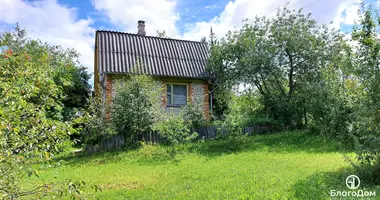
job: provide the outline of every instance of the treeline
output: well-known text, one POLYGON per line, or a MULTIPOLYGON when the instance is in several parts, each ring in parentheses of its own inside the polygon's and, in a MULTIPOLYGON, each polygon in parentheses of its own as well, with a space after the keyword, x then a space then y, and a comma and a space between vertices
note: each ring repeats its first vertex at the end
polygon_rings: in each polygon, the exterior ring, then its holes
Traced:
POLYGON ((274 18, 257 18, 252 21, 245 21, 239 30, 231 31, 222 39, 210 41, 211 45, 211 56, 208 69, 213 76, 214 103, 214 113, 216 118, 234 118, 240 123, 264 123, 273 123, 283 129, 306 128, 312 133, 321 135, 328 138, 334 138, 341 142, 347 147, 357 149, 357 157, 359 162, 352 162, 355 167, 368 166, 365 176, 376 183, 380 183, 379 169, 380 137, 380 59, 379 17, 371 6, 363 5, 358 14, 358 21, 350 34, 344 34, 338 30, 331 29, 328 25, 321 25, 300 10, 290 10, 286 8, 280 9, 274 18), (235 101, 225 101, 236 95, 230 93, 232 87, 246 87, 243 95, 236 97, 235 101))
POLYGON ((4 32, 0 34, 0 175, 0 194, 3 199, 16 199, 31 195, 38 200, 49 193, 51 198, 55 197, 69 196, 75 198, 83 197, 81 190, 83 183, 69 180, 65 182, 48 184, 43 182, 30 186, 22 184, 22 180, 31 176, 39 176, 39 171, 45 166, 58 164, 52 160, 54 156, 73 144, 73 139, 80 133, 87 107, 90 94, 89 75, 84 67, 79 64, 77 51, 71 49, 65 50, 58 46, 52 46, 37 40, 33 40, 28 38, 25 30, 21 29, 17 26, 14 32, 4 32))
MULTIPOLYGON (((311 133, 342 142, 343 146, 356 150, 358 160, 351 162, 356 169, 364 170, 364 177, 376 184, 380 183, 379 157, 380 149, 380 40, 378 32, 380 18, 370 6, 363 6, 359 13, 359 20, 350 34, 344 34, 325 25, 321 25, 302 12, 285 8, 272 18, 257 18, 252 21, 244 21, 242 28, 228 33, 224 38, 217 40, 212 37, 210 42, 211 54, 208 69, 212 76, 213 123, 223 125, 231 135, 229 146, 240 145, 246 141, 239 130, 243 126, 257 124, 271 125, 281 129, 307 129, 311 133), (236 95, 232 90, 237 88, 245 88, 242 95, 236 95)), ((103 108, 98 99, 91 99, 88 81, 90 76, 78 61, 78 54, 73 50, 65 50, 58 46, 53 46, 28 38, 25 31, 16 26, 15 32, 5 32, 0 35, 0 191, 1 197, 12 199, 30 195, 40 198, 47 195, 60 196, 69 195, 81 199, 84 195, 81 189, 84 183, 67 180, 67 183, 39 184, 29 187, 21 185, 21 180, 28 176, 38 176, 41 167, 47 165, 35 165, 39 163, 54 164, 53 157, 80 139, 86 145, 93 145, 112 134, 123 134, 130 141, 137 133, 149 130, 156 130, 166 137, 172 147, 171 153, 174 159, 176 145, 193 139, 196 135, 190 135, 189 128, 202 126, 208 123, 204 118, 201 106, 196 103, 188 104, 180 117, 165 112, 157 105, 154 80, 150 77, 142 75, 131 76, 119 83, 117 92, 111 106, 103 108), (108 120, 106 113, 110 114, 108 120)))

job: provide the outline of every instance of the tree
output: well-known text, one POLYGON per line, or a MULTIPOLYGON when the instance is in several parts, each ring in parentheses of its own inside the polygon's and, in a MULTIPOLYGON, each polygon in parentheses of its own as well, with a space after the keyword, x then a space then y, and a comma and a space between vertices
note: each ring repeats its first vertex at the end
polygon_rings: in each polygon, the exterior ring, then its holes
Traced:
POLYGON ((314 20, 310 19, 310 15, 304 15, 301 10, 288 10, 286 7, 278 11, 277 15, 272 19, 268 19, 264 17, 255 19, 252 24, 245 22, 239 31, 229 32, 222 40, 215 42, 211 49, 211 56, 208 68, 212 75, 217 78, 214 84, 219 87, 230 88, 235 85, 246 85, 250 90, 258 91, 262 98, 265 112, 268 116, 276 120, 282 121, 285 127, 294 128, 298 128, 304 126, 306 122, 307 111, 306 109, 307 101, 306 97, 309 90, 308 83, 316 79, 320 70, 318 70, 334 64, 335 58, 338 54, 342 37, 337 31, 328 29, 327 26, 319 26, 314 20))
POLYGON ((359 14, 359 21, 354 27, 352 34, 352 38, 356 43, 354 50, 352 53, 352 66, 349 72, 356 80, 360 86, 360 92, 357 99, 358 105, 351 117, 354 119, 351 125, 351 132, 357 142, 356 144, 358 159, 363 166, 369 167, 367 171, 367 178, 371 181, 379 185, 380 181, 379 169, 380 159, 379 155, 380 151, 380 105, 379 101, 380 97, 380 40, 378 36, 379 34, 380 19, 378 15, 374 15, 375 12, 371 6, 367 7, 363 4, 359 14))
POLYGON ((57 86, 62 88, 62 101, 63 105, 59 113, 54 117, 67 121, 75 115, 75 109, 79 109, 86 108, 88 104, 88 100, 90 93, 91 87, 88 82, 91 76, 79 62, 79 54, 73 49, 64 49, 60 46, 56 45, 50 45, 39 41, 33 45, 25 46, 28 39, 26 33, 26 31, 17 26, 16 29, 17 33, 7 40, 6 41, 6 46, 16 54, 21 51, 26 47, 31 51, 33 50, 43 52, 37 48, 44 49, 45 53, 49 54, 49 60, 50 64, 54 69, 53 79, 57 86))
MULTIPOLYGON (((67 192, 71 193, 77 197, 81 197, 82 195, 78 184, 70 183, 69 190, 64 190, 62 183, 49 184, 43 183, 32 186, 22 186, 21 181, 25 176, 39 176, 39 167, 45 163, 50 163, 53 157, 60 152, 70 143, 69 135, 74 133, 75 131, 68 122, 59 121, 63 107, 62 101, 64 96, 62 89, 54 80, 56 73, 57 66, 63 67, 64 62, 56 62, 56 66, 50 65, 55 58, 51 55, 46 47, 40 41, 32 40, 26 38, 26 31, 16 27, 15 32, 5 32, 0 37, 0 147, 0 193, 3 198, 13 199, 33 195, 37 198, 52 193, 57 196, 62 192, 67 192)), ((68 77, 61 77, 64 83, 70 84, 70 79, 65 79, 68 77)))
POLYGON ((181 143, 184 143, 193 139, 197 137, 198 135, 197 133, 193 133, 191 134, 189 129, 186 125, 185 123, 182 115, 168 114, 164 114, 163 119, 155 123, 153 127, 153 130, 157 130, 167 141, 170 146, 171 144, 171 156, 173 160, 175 157, 175 146, 181 143))
POLYGON ((91 90, 89 83, 91 76, 87 71, 85 67, 81 65, 78 59, 80 54, 73 49, 68 49, 64 50, 59 46, 50 46, 47 44, 45 44, 49 50, 49 54, 56 58, 52 61, 51 65, 56 66, 56 70, 57 72, 54 78, 56 84, 62 87, 64 97, 63 101, 63 119, 67 121, 74 117, 77 111, 78 110, 87 108, 90 102, 88 102, 91 90), (70 80, 71 84, 66 84, 62 81, 62 77, 66 77, 70 80), (57 65, 58 62, 63 62, 63 65, 57 65))
POLYGON ((151 127, 157 118, 160 111, 160 104, 161 86, 156 84, 152 78, 146 75, 132 75, 118 81, 116 88, 117 93, 116 93, 111 106, 111 119, 117 133, 125 135, 127 140, 130 141, 139 133, 145 132, 151 130, 151 127))
POLYGON ((210 98, 211 100, 210 109, 213 119, 223 119, 225 115, 229 112, 228 106, 230 102, 232 94, 232 88, 233 82, 231 78, 228 74, 229 72, 225 70, 224 61, 224 57, 227 53, 226 45, 222 45, 223 39, 222 42, 215 40, 215 35, 211 26, 210 31, 209 40, 210 52, 211 54, 206 67, 206 71, 210 74, 209 82, 210 88, 210 98))

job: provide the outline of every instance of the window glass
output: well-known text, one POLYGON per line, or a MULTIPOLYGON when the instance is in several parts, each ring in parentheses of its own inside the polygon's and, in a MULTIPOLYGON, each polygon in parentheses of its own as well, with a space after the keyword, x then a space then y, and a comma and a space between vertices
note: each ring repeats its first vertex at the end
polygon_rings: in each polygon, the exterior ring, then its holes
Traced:
POLYGON ((185 85, 179 85, 171 84, 167 84, 167 105, 186 105, 187 103, 187 86, 185 85))
POLYGON ((171 93, 171 87, 172 85, 171 84, 167 84, 167 93, 171 93))
POLYGON ((186 95, 187 94, 186 89, 187 89, 186 85, 173 85, 173 104, 176 105, 186 105, 187 98, 186 95))
POLYGON ((172 104, 171 101, 171 97, 172 95, 171 94, 167 94, 167 105, 171 105, 172 104))

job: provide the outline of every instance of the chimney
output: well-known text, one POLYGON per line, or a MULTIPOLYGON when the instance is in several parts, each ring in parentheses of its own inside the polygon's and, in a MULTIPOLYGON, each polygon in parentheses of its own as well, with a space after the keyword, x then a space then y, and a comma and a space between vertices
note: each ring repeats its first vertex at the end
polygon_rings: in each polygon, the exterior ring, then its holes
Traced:
POLYGON ((136 34, 144 36, 146 35, 145 26, 145 21, 141 20, 139 20, 138 23, 138 33, 136 34))

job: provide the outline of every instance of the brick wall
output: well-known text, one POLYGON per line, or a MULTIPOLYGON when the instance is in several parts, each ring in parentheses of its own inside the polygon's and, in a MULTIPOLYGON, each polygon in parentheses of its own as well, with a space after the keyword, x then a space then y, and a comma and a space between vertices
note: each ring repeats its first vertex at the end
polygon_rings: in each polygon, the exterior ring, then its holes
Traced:
POLYGON ((166 81, 162 81, 162 97, 161 95, 162 103, 162 107, 166 107, 167 103, 167 94, 166 96, 167 90, 166 85, 166 81))
MULTIPOLYGON (((188 103, 192 102, 196 102, 203 105, 205 119, 210 119, 209 108, 209 101, 208 86, 207 81, 195 80, 188 83, 188 103)), ((124 76, 118 75, 107 75, 105 83, 106 85, 106 104, 108 108, 111 103, 112 99, 116 92, 116 87, 117 81, 124 76)), ((167 100, 167 96, 166 94, 167 90, 166 86, 167 82, 163 80, 156 80, 157 87, 162 89, 161 96, 157 97, 160 102, 162 108, 168 112, 178 113, 182 111, 181 107, 166 107, 167 100)), ((109 112, 106 112, 107 118, 109 118, 109 112)), ((177 82, 180 83, 182 82, 177 82)))
POLYGON ((208 82, 206 81, 205 80, 203 84, 204 92, 204 115, 207 121, 208 120, 210 119, 210 114, 209 110, 210 112, 209 105, 209 95, 208 82))
POLYGON ((105 96, 106 100, 105 107, 106 118, 109 119, 110 119, 110 108, 113 96, 113 88, 112 75, 106 75, 105 86, 105 96))

